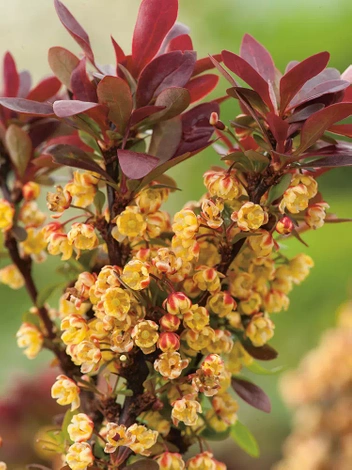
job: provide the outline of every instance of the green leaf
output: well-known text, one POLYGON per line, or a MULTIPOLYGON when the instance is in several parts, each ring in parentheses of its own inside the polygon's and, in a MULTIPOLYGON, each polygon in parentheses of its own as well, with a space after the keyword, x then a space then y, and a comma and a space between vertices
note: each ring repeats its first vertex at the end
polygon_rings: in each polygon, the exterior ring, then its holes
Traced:
POLYGON ((82 130, 79 130, 78 132, 80 140, 85 144, 91 148, 100 156, 102 156, 101 150, 95 139, 91 135, 86 132, 82 130))
POLYGON ((49 49, 48 58, 49 65, 55 76, 69 89, 71 89, 71 75, 73 71, 77 66, 79 64, 79 60, 76 56, 66 49, 61 47, 53 47, 49 49))
POLYGON ((66 441, 72 442, 70 439, 67 429, 68 426, 71 422, 74 415, 78 414, 78 412, 77 410, 71 411, 70 409, 66 411, 62 424, 62 428, 61 426, 63 436, 66 441))
POLYGON ((63 290, 67 285, 67 281, 64 281, 64 282, 53 284, 46 287, 42 290, 40 292, 36 300, 37 307, 42 307, 45 303, 57 290, 61 289, 63 290))
POLYGON ((100 190, 98 190, 95 195, 94 200, 94 204, 97 210, 100 214, 102 213, 106 198, 105 194, 100 190))
POLYGON ((275 367, 271 369, 267 369, 259 364, 253 360, 252 364, 246 365, 246 368, 253 373, 254 373, 258 375, 275 375, 281 373, 284 369, 284 367, 282 366, 275 367))
POLYGON ((231 431, 231 427, 228 427, 225 431, 219 432, 211 428, 207 428, 202 431, 200 435, 204 438, 208 440, 215 441, 221 441, 227 439, 229 436, 231 431))
POLYGON ((37 327, 40 327, 40 321, 39 316, 29 311, 28 311, 24 313, 22 317, 22 321, 25 323, 29 323, 37 327))
POLYGON ((230 435, 233 440, 248 454, 253 457, 259 457, 260 453, 258 443, 253 435, 246 426, 241 423, 238 420, 235 425, 232 426, 230 435))
POLYGON ((8 128, 5 135, 5 140, 8 151, 12 162, 15 167, 18 174, 21 180, 25 174, 26 169, 31 158, 32 152, 32 145, 31 140, 27 133, 20 127, 12 123, 8 128))
POLYGON ((274 186, 271 187, 268 194, 268 198, 265 205, 269 205, 277 199, 281 197, 288 188, 291 182, 292 176, 290 173, 286 173, 288 174, 283 175, 279 183, 274 186))
POLYGON ((253 137, 256 142, 258 145, 258 146, 267 151, 268 151, 272 150, 270 146, 262 137, 257 134, 253 134, 253 137))
POLYGON ((269 158, 265 156, 260 153, 253 150, 248 150, 244 152, 245 154, 249 159, 252 163, 254 170, 254 171, 258 173, 262 171, 268 166, 270 162, 269 158))
POLYGON ((28 233, 27 235, 27 231, 22 227, 17 225, 13 227, 12 226, 11 232, 12 230, 12 233, 18 242, 22 242, 27 239, 28 233))

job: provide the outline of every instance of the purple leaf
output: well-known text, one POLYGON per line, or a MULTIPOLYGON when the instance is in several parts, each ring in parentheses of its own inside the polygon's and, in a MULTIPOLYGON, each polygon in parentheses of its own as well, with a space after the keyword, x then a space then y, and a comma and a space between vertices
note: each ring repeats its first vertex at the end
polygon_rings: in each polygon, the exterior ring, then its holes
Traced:
POLYGON ((132 45, 132 55, 134 70, 137 77, 144 67, 157 53, 165 37, 176 21, 178 10, 178 0, 143 0, 140 6, 136 24, 134 31, 132 45))
POLYGON ((280 81, 280 113, 284 114, 287 106, 306 82, 320 73, 326 66, 330 57, 328 52, 323 52, 312 56, 299 63, 293 67, 287 72, 285 74, 280 81))
POLYGON ((170 119, 182 113, 189 106, 190 102, 190 95, 188 91, 184 88, 177 87, 173 87, 164 90, 160 93, 155 102, 155 105, 165 107, 165 109, 152 117, 152 120, 157 120, 161 119, 163 120, 170 119))
POLYGON ((241 379, 233 377, 231 381, 232 387, 237 394, 246 402, 250 405, 264 412, 269 413, 271 412, 271 405, 269 397, 265 393, 261 388, 254 384, 246 380, 241 379))
POLYGON ((303 126, 301 133, 301 140, 299 148, 296 150, 295 154, 302 153, 316 142, 324 133, 328 129, 335 123, 344 119, 351 115, 352 115, 352 103, 338 103, 332 105, 317 112, 307 119, 303 126))
POLYGON ((16 64, 13 57, 10 52, 7 52, 4 57, 3 64, 3 70, 4 88, 3 92, 5 97, 15 97, 17 96, 20 84, 20 80, 19 75, 17 71, 16 64))
POLYGON ((214 90, 218 83, 219 79, 218 75, 210 74, 205 74, 194 78, 190 81, 188 83, 185 87, 189 92, 191 97, 191 104, 202 99, 214 90))
POLYGON ((184 53, 178 51, 174 51, 157 57, 146 66, 142 72, 139 79, 136 95, 137 107, 146 106, 152 99, 160 94, 164 90, 171 87, 184 87, 189 80, 192 74, 196 60, 196 53, 192 51, 188 51, 184 53))
POLYGON ((19 78, 20 82, 19 89, 17 95, 19 97, 23 98, 27 97, 32 85, 32 79, 30 74, 28 70, 24 70, 19 73, 19 78))
POLYGON ((102 79, 98 85, 97 90, 99 102, 106 105, 109 110, 108 118, 116 125, 117 129, 120 134, 123 134, 128 121, 132 112, 133 105, 131 92, 127 83, 119 77, 107 76, 102 79))
POLYGON ((165 109, 165 106, 146 106, 141 108, 134 110, 131 116, 130 122, 130 126, 132 127, 152 115, 165 109))
POLYGON ((271 100, 269 92, 268 84, 256 70, 247 62, 244 59, 237 55, 228 51, 222 51, 222 56, 224 63, 229 69, 243 80, 254 90, 260 95, 264 102, 268 105, 271 110, 273 110, 273 106, 271 100))
POLYGON ((35 148, 42 143, 48 139, 55 131, 60 125, 60 121, 54 118, 46 118, 37 120, 31 124, 30 128, 28 132, 30 138, 34 149, 35 148))
POLYGON ((274 137, 278 144, 277 152, 285 151, 284 150, 283 144, 287 138, 289 125, 287 121, 278 116, 273 113, 269 113, 266 117, 267 122, 272 133, 274 137))
POLYGON ((254 346, 250 343, 245 342, 241 344, 243 345, 243 346, 246 350, 253 358, 264 361, 269 361, 274 359, 277 358, 278 354, 276 350, 274 348, 267 344, 261 347, 256 347, 254 346))
POLYGON ((0 98, 0 104, 9 109, 18 113, 29 114, 40 116, 49 116, 54 115, 53 108, 52 104, 46 103, 42 103, 21 98, 0 98))
POLYGON ((310 116, 318 111, 319 111, 325 107, 323 104, 319 103, 315 103, 307 106, 299 111, 296 112, 290 116, 287 120, 288 123, 293 123, 297 122, 304 121, 310 117, 310 116))
POLYGON ((306 95, 302 94, 300 98, 297 99, 298 95, 292 100, 288 106, 287 111, 291 109, 299 106, 306 102, 317 98, 323 95, 331 93, 336 93, 345 90, 350 84, 349 82, 341 80, 331 80, 317 85, 308 91, 306 95))
POLYGON ((217 56, 213 55, 215 56, 209 56, 209 58, 214 67, 218 70, 221 74, 232 86, 233 87, 239 87, 239 85, 236 81, 227 71, 220 62, 222 61, 222 56, 220 60, 217 59, 217 56))
POLYGON ((71 89, 71 76, 74 69, 76 68, 80 61, 76 56, 66 49, 61 47, 53 47, 49 49, 48 58, 49 64, 51 69, 56 77, 69 89, 71 89))
POLYGON ((178 23, 175 23, 166 36, 159 50, 158 55, 160 55, 166 52, 166 49, 171 41, 177 37, 182 35, 189 34, 190 30, 191 29, 187 26, 181 23, 177 22, 178 23))
POLYGON ((244 98, 249 105, 254 109, 264 116, 269 112, 265 104, 261 98, 258 93, 251 89, 239 87, 234 87, 226 90, 227 94, 232 97, 241 101, 241 98, 244 98))
POLYGON ((159 163, 159 159, 153 156, 147 154, 139 153, 127 150, 118 150, 117 155, 118 155, 119 163, 123 172, 128 178, 133 179, 138 179, 142 178, 152 171, 159 163))
POLYGON ((9 152, 10 157, 18 175, 22 179, 25 174, 27 167, 32 155, 32 144, 29 135, 20 127, 12 123, 8 128, 6 132, 5 137, 6 146, 9 152))
POLYGON ((94 65, 94 55, 91 47, 89 38, 86 32, 77 21, 63 3, 59 0, 54 0, 55 8, 60 20, 69 33, 82 49, 90 62, 94 65))
POLYGON ((249 34, 245 34, 243 38, 240 50, 240 56, 247 62, 263 77, 266 82, 271 81, 273 84, 275 81, 275 66, 272 58, 268 51, 257 41, 249 34))
POLYGON ((313 168, 326 168, 341 167, 352 166, 352 154, 348 155, 341 156, 335 155, 325 157, 309 162, 303 162, 300 167, 313 168))
POLYGON ((159 123, 153 128, 153 132, 151 141, 148 153, 159 158, 159 164, 165 162, 171 158, 174 154, 180 142, 182 134, 182 124, 180 115, 175 117, 175 118, 165 121, 159 123))
POLYGON ((61 87, 61 82, 55 77, 49 77, 39 82, 37 86, 31 90, 27 97, 27 99, 40 102, 43 102, 48 100, 57 94, 61 87))
POLYGON ((178 36, 177 37, 171 40, 166 50, 166 52, 177 51, 185 52, 186 51, 192 51, 193 49, 193 45, 191 37, 187 34, 182 35, 178 36))
POLYGON ((83 58, 72 72, 71 77, 71 88, 75 99, 82 101, 91 102, 97 102, 97 97, 96 88, 90 80, 87 74, 86 69, 86 58, 83 58))
POLYGON ((54 102, 53 107, 55 114, 60 118, 64 118, 76 115, 97 107, 100 106, 98 103, 87 102, 75 100, 59 100, 54 102))

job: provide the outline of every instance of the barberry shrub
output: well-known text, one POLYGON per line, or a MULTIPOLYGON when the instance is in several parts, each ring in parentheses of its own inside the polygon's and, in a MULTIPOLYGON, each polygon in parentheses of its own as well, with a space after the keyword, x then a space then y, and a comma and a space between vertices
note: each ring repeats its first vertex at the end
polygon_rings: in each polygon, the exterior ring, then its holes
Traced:
POLYGON ((34 304, 17 332, 17 342, 30 360, 44 348, 52 351, 61 370, 50 394, 60 405, 68 406, 64 419, 50 434, 50 450, 62 456, 64 468, 75 470, 94 469, 225 469, 225 465, 214 458, 207 441, 231 437, 253 456, 259 452, 251 432, 237 419, 237 395, 259 410, 270 412, 270 400, 259 387, 238 375, 243 368, 259 374, 272 373, 257 362, 275 359, 278 353, 268 344, 274 333, 273 314, 288 309, 290 290, 305 279, 314 263, 305 253, 288 260, 279 243, 290 235, 302 240, 302 231, 319 228, 326 222, 343 221, 327 211, 329 207, 318 190, 318 176, 334 167, 352 165, 352 145, 337 136, 352 136, 352 124, 337 124, 352 114, 351 69, 342 74, 328 66, 329 55, 326 51, 299 62, 290 62, 284 74, 277 70, 269 53, 253 38, 245 34, 239 55, 227 51, 198 60, 187 27, 177 22, 178 0, 142 0, 133 36, 131 55, 127 55, 113 38, 116 65, 100 65, 95 59, 88 35, 60 0, 55 0, 55 8, 63 25, 83 50, 81 59, 60 46, 49 49, 49 63, 54 75, 31 89, 28 72, 18 72, 13 57, 8 53, 4 60, 4 85, 0 101, 1 177, 0 224, 11 263, 0 271, 0 280, 15 289, 25 286, 34 304), (220 155, 219 163, 204 174, 205 195, 197 202, 190 202, 172 217, 160 207, 178 187, 167 171, 212 145, 220 155), (46 255, 60 256, 63 281, 38 293, 31 265, 45 261, 46 255), (220 120, 219 104, 227 98, 238 100, 242 113, 227 124, 220 120), (216 88, 220 72, 230 84, 226 97, 195 105, 216 88), (36 200, 44 186, 50 187, 45 198, 53 219, 48 223, 36 200), (183 456, 194 443, 201 451, 185 463, 183 456), (62 292, 58 306, 49 305, 54 290, 62 292), (57 185, 67 175, 67 184, 57 185))

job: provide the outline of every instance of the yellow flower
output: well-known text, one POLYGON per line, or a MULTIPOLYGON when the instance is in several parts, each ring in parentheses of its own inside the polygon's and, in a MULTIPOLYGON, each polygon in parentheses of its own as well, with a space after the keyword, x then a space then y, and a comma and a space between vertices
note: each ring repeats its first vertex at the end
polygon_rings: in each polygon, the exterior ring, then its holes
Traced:
POLYGON ((183 264, 183 260, 175 255, 175 253, 168 248, 159 248, 156 255, 152 260, 153 265, 155 266, 160 273, 169 274, 175 274, 179 270, 180 270, 183 264))
POLYGON ((155 346, 157 342, 159 337, 158 330, 158 325, 154 322, 150 320, 144 320, 137 324, 133 329, 131 335, 136 345, 142 349, 147 354, 152 352, 155 350, 155 346))
POLYGON ((202 203, 201 210, 201 216, 205 219, 206 223, 210 228, 215 229, 219 228, 223 224, 223 220, 221 217, 221 213, 224 207, 223 203, 218 201, 215 203, 209 199, 205 199, 202 203))
POLYGON ((207 301, 207 308, 217 315, 221 318, 226 316, 236 309, 236 301, 232 297, 229 292, 221 291, 210 296, 207 301))
POLYGON ((217 354, 209 354, 204 360, 201 366, 201 369, 208 374, 219 376, 223 374, 225 370, 224 363, 223 359, 217 354))
POLYGON ((194 282, 196 283, 197 287, 203 291, 208 291, 212 294, 218 292, 221 288, 220 278, 223 278, 224 276, 213 268, 205 266, 198 266, 196 272, 193 277, 194 282))
POLYGON ((189 238, 191 239, 184 239, 178 236, 174 236, 171 241, 172 249, 177 256, 185 261, 191 261, 198 258, 200 249, 199 243, 195 239, 189 238))
POLYGON ((294 224, 291 219, 287 216, 283 216, 277 223, 275 228, 278 233, 282 235, 285 235, 291 233, 294 228, 294 224))
POLYGON ((184 470, 185 468, 185 464, 183 460, 181 455, 177 453, 165 452, 159 456, 157 460, 160 470, 184 470))
POLYGON ((162 316, 159 322, 162 330, 171 332, 173 331, 177 331, 180 325, 180 319, 176 316, 172 314, 169 313, 163 316, 162 316))
POLYGON ((1 282, 6 285, 13 289, 17 289, 21 288, 24 284, 24 279, 22 275, 16 266, 16 265, 12 264, 5 267, 0 270, 0 282, 1 282))
POLYGON ((165 437, 169 434, 171 427, 171 421, 165 418, 157 411, 151 411, 143 412, 140 416, 143 422, 145 422, 148 427, 158 432, 161 436, 165 437))
POLYGON ((93 453, 91 447, 88 443, 84 442, 76 442, 70 446, 66 455, 66 462, 69 467, 73 470, 86 470, 88 466, 92 464, 94 460, 93 453))
POLYGON ((71 229, 67 235, 69 244, 74 246, 80 254, 80 250, 91 250, 97 247, 99 242, 93 226, 93 225, 89 224, 77 223, 73 223, 71 229))
POLYGON ((232 349, 233 345, 232 335, 231 335, 230 331, 221 329, 217 329, 214 331, 215 335, 210 344, 202 351, 203 353, 207 352, 217 354, 228 353, 232 349))
POLYGON ((199 227, 199 222, 195 214, 192 210, 184 209, 174 215, 174 222, 172 226, 172 229, 177 237, 187 240, 188 239, 192 239, 197 232, 199 227))
POLYGON ((62 254, 61 260, 67 260, 71 258, 73 251, 73 246, 69 243, 67 235, 62 233, 54 232, 49 236, 47 249, 50 255, 55 255, 62 254))
POLYGON ((185 313, 183 317, 183 322, 186 327, 192 330, 199 331, 203 330, 203 328, 209 324, 209 314, 206 308, 199 306, 197 304, 192 306, 190 310, 185 313))
POLYGON ((238 274, 234 272, 230 274, 230 280, 229 289, 232 295, 237 298, 242 299, 247 299, 251 294, 253 287, 254 280, 254 276, 251 274, 243 272, 238 274))
POLYGON ((264 298, 264 306, 265 310, 269 313, 278 313, 283 310, 287 310, 289 306, 289 299, 286 294, 280 291, 281 290, 277 290, 272 289, 268 293, 264 298))
POLYGON ((136 290, 140 290, 149 286, 150 280, 149 274, 148 265, 138 260, 132 260, 125 265, 125 266, 121 277, 124 283, 128 285, 131 289, 136 290))
POLYGON ((118 447, 123 446, 127 447, 134 442, 135 438, 131 433, 127 430, 125 425, 119 425, 110 421, 107 425, 105 438, 107 442, 106 443, 104 450, 105 453, 111 453, 115 452, 118 447))
POLYGON ((39 255, 46 247, 46 243, 44 235, 42 231, 36 231, 33 227, 27 228, 27 237, 20 245, 24 253, 28 255, 39 255))
POLYGON ((239 310, 242 314, 247 315, 252 315, 255 313, 259 312, 260 308, 262 304, 262 298, 259 293, 253 291, 248 299, 241 300, 239 304, 239 310))
POLYGON ((182 315, 188 311, 191 307, 192 303, 190 299, 182 292, 172 292, 163 303, 163 307, 167 309, 168 313, 175 315, 182 315))
POLYGON ((147 214, 145 218, 146 224, 146 235, 150 238, 158 238, 162 232, 170 232, 171 230, 170 222, 170 218, 168 213, 164 211, 160 211, 156 212, 147 214))
POLYGON ((208 170, 204 175, 204 184, 211 196, 216 197, 222 198, 228 200, 236 199, 241 196, 243 190, 242 186, 233 173, 230 173, 226 170, 208 170))
POLYGON ((265 344, 273 337, 274 331, 275 326, 271 319, 265 316, 259 314, 253 316, 251 320, 246 329, 246 334, 251 341, 254 346, 259 347, 265 344))
POLYGON ((213 243, 205 239, 201 239, 199 242, 199 264, 204 265, 210 266, 214 266, 220 263, 221 259, 221 256, 216 245, 213 243))
POLYGON ((33 200, 38 198, 40 194, 40 185, 32 181, 30 181, 25 184, 24 184, 22 188, 22 192, 23 198, 27 201, 33 200))
POLYGON ((152 185, 150 188, 145 189, 139 193, 135 200, 137 205, 142 213, 153 213, 159 210, 163 201, 165 200, 168 192, 168 190, 165 191, 164 189, 156 188, 154 189, 152 185))
POLYGON ((205 326, 201 331, 186 330, 184 335, 186 340, 189 347, 196 351, 199 351, 209 346, 215 338, 215 333, 213 329, 209 326, 205 326))
POLYGON ((309 193, 307 188, 304 184, 299 184, 299 185, 288 188, 285 192, 279 206, 280 211, 284 213, 285 207, 290 213, 296 214, 300 212, 305 210, 308 206, 309 202, 309 193))
POLYGON ((311 199, 311 198, 315 197, 318 191, 318 184, 315 179, 311 176, 302 174, 295 174, 292 179, 290 186, 296 186, 300 184, 303 184, 307 189, 309 198, 311 199))
POLYGON ((88 441, 91 437, 93 432, 94 426, 93 422, 85 413, 80 413, 73 416, 70 424, 68 425, 67 430, 70 437, 71 441, 77 442, 88 441))
POLYGON ((266 257, 271 254, 274 246, 274 240, 270 233, 263 229, 259 229, 254 236, 249 236, 247 240, 250 247, 254 252, 257 257, 266 257))
POLYGON ((241 370, 244 365, 249 365, 254 362, 252 356, 245 350, 240 341, 236 341, 233 346, 232 350, 229 353, 227 363, 227 367, 229 371, 233 374, 238 374, 241 370))
POLYGON ((111 287, 106 290, 105 294, 103 294, 102 298, 104 310, 106 314, 115 317, 121 321, 125 320, 128 313, 130 309, 131 304, 130 297, 127 291, 122 289, 118 287, 111 287))
POLYGON ((133 442, 129 446, 130 449, 137 454, 148 455, 148 450, 156 443, 158 436, 158 432, 153 430, 147 429, 145 426, 135 423, 128 428, 128 433, 133 437, 133 442))
POLYGON ((19 220, 27 227, 31 226, 32 227, 38 227, 42 225, 46 218, 45 214, 39 210, 38 204, 34 201, 28 201, 23 204, 19 213, 19 220))
POLYGON ((172 380, 178 378, 181 374, 183 369, 187 367, 189 363, 188 359, 183 360, 178 352, 166 352, 159 355, 158 359, 155 360, 154 365, 154 369, 158 372, 165 378, 172 380))
POLYGON ((63 318, 69 315, 73 314, 77 315, 82 316, 86 313, 90 306, 90 304, 88 303, 82 303, 77 307, 76 303, 74 303, 71 301, 66 299, 66 295, 65 294, 60 297, 59 302, 59 313, 61 318, 63 318))
POLYGON ((76 345, 72 345, 68 346, 67 352, 72 356, 73 360, 76 365, 81 365, 81 371, 83 374, 91 372, 96 372, 99 368, 99 364, 102 356, 99 348, 91 341, 87 341, 85 340, 76 345))
POLYGON ((202 408, 199 402, 192 399, 183 398, 177 400, 172 404, 173 408, 171 414, 174 425, 177 426, 180 421, 184 423, 185 425, 189 426, 193 426, 197 423, 198 419, 198 413, 202 413, 202 408))
POLYGON ((18 347, 22 348, 26 348, 24 352, 28 359, 34 359, 40 351, 42 347, 43 343, 43 335, 39 329, 35 326, 29 323, 23 323, 18 331, 16 335, 18 347))
POLYGON ((289 265, 289 272, 292 280, 295 284, 299 284, 308 276, 310 269, 315 265, 311 257, 307 255, 302 253, 290 260, 289 265))
POLYGON ((133 341, 131 337, 131 332, 130 330, 124 331, 114 330, 110 337, 110 341, 111 343, 110 347, 112 351, 122 354, 122 353, 126 353, 131 351, 134 345, 133 341))
POLYGON ((228 425, 232 425, 236 423, 237 419, 238 403, 229 393, 225 392, 226 393, 217 394, 212 400, 212 405, 217 415, 228 425))
POLYGON ((330 207, 327 203, 321 202, 323 203, 317 203, 309 207, 308 208, 305 215, 305 221, 309 227, 313 228, 314 230, 323 226, 324 224, 325 219, 326 215, 326 209, 330 207))
MULTIPOLYGON (((139 237, 143 235, 146 229, 146 222, 142 214, 139 212, 138 207, 134 206, 128 206, 121 214, 117 216, 115 221, 118 233, 120 235, 126 236, 130 238, 134 238, 139 237)), ((114 238, 118 239, 114 233, 113 234, 114 238)))
POLYGON ((231 219, 236 222, 238 227, 243 231, 257 230, 263 225, 268 222, 268 215, 259 204, 255 204, 252 202, 247 202, 243 204, 238 212, 234 212, 231 216, 231 219))
POLYGON ((61 322, 61 330, 65 332, 60 336, 65 345, 78 344, 88 337, 87 336, 89 328, 86 320, 79 315, 73 314, 65 316, 61 322))
POLYGON ((62 212, 70 207, 72 201, 72 197, 70 193, 65 189, 64 191, 60 185, 56 187, 56 192, 54 193, 48 192, 46 197, 48 209, 53 212, 62 212))
POLYGON ((13 223, 13 219, 15 211, 13 205, 8 202, 4 199, 0 199, 0 229, 4 231, 9 229, 12 227, 13 223))
POLYGON ((74 177, 72 182, 67 184, 64 189, 64 192, 69 192, 71 196, 75 197, 75 205, 84 208, 88 206, 93 203, 95 195, 97 190, 96 185, 99 180, 93 173, 85 172, 81 173, 75 170, 73 174, 74 177))
POLYGON ((160 334, 158 342, 158 348, 160 349, 164 352, 168 352, 177 351, 180 347, 180 339, 178 335, 172 332, 164 332, 160 334))
POLYGON ((187 466, 187 470, 217 470, 215 462, 213 458, 213 454, 209 452, 204 452, 202 453, 197 455, 188 460, 186 464, 187 466))
POLYGON ((56 399, 58 404, 63 406, 71 404, 71 412, 80 407, 80 399, 79 392, 80 394, 80 389, 73 380, 64 375, 59 375, 56 380, 51 389, 51 394, 52 398, 56 399))

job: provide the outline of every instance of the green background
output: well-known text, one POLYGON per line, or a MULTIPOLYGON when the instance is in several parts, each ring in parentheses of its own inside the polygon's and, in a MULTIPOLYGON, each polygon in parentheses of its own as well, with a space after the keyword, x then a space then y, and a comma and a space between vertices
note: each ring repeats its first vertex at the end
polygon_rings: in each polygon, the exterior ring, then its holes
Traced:
MULTIPOLYGON (((348 0, 316 0, 288 2, 280 0, 180 0, 180 20, 191 26, 194 45, 200 57, 226 49, 238 53, 241 37, 247 32, 253 35, 269 49, 281 71, 290 60, 301 60, 310 55, 327 49, 331 54, 331 65, 343 72, 352 60, 351 40, 352 3, 348 0)), ((279 358, 269 366, 282 365, 288 368, 295 367, 306 351, 316 345, 322 332, 333 325, 337 307, 349 297, 351 287, 352 231, 350 224, 330 224, 317 231, 304 234, 309 249, 294 240, 287 241, 288 256, 304 251, 314 258, 315 266, 307 280, 293 291, 289 311, 275 316, 276 330, 272 343, 280 352, 279 358)), ((78 48, 56 18, 52 2, 48 0, 0 0, 0 55, 10 48, 17 61, 18 67, 30 69, 35 80, 50 72, 46 59, 47 48, 60 45, 78 53, 78 48)), ((220 453, 231 454, 229 470, 245 468, 267 470, 279 456, 282 442, 289 431, 290 417, 278 393, 278 376, 256 378, 256 382, 262 386, 272 399, 273 411, 269 416, 252 409, 242 402, 239 414, 241 421, 248 425, 258 439, 261 449, 260 460, 249 459, 231 442, 220 453)), ((114 61, 109 36, 110 32, 128 52, 134 22, 139 4, 138 0, 71 0, 65 2, 88 32, 98 61, 104 63, 114 61)), ((4 286, 0 286, 1 305, 0 390, 8 389, 19 370, 28 373, 50 359, 47 353, 34 361, 28 361, 15 346, 15 334, 20 324, 21 315, 30 306, 24 291, 12 291, 4 286)), ((186 200, 199 198, 203 192, 202 174, 211 164, 218 164, 218 156, 210 149, 173 171, 173 175, 184 192, 172 196, 168 206, 171 211, 177 210, 186 200)), ((352 169, 334 170, 319 180, 320 188, 332 211, 342 217, 352 217, 351 196, 352 169)), ((56 281, 50 270, 56 261, 34 267, 40 287, 56 281)), ((222 108, 222 120, 227 121, 236 116, 237 110, 234 101, 228 101, 222 108)), ((219 94, 224 94, 227 84, 221 81, 219 94)))

